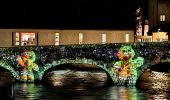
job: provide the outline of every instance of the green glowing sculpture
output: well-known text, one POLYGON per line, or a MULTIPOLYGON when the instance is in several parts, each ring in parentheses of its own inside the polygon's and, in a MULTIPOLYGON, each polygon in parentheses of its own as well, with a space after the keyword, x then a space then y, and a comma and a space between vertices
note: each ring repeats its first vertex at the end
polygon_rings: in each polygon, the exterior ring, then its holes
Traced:
POLYGON ((16 56, 17 63, 18 63, 20 69, 19 73, 20 71, 20 80, 24 82, 33 82, 34 80, 34 76, 33 71, 38 71, 39 69, 37 64, 35 63, 34 62, 36 58, 36 56, 34 52, 32 51, 26 51, 24 52, 23 52, 21 56, 19 55, 16 56))
POLYGON ((138 57, 135 59, 134 60, 135 53, 132 47, 130 46, 125 46, 121 47, 118 51, 117 55, 119 59, 119 61, 115 62, 112 68, 112 69, 117 77, 116 76, 117 84, 120 85, 126 85, 126 84, 130 85, 134 85, 136 83, 137 77, 137 68, 142 66, 144 62, 144 58, 142 57, 138 57))

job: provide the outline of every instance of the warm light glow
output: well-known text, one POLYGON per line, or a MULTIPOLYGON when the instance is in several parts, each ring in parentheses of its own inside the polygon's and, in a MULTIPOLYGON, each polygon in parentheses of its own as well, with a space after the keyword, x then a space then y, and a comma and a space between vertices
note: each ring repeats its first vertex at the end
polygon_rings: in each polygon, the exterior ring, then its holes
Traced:
POLYGON ((127 34, 129 33, 125 34, 125 42, 129 42, 129 34, 127 34))
POLYGON ((160 15, 160 21, 165 21, 165 15, 160 15))
POLYGON ((145 20, 144 31, 144 36, 147 36, 148 34, 149 29, 148 20, 145 20))
POLYGON ((32 51, 25 51, 21 54, 23 55, 16 55, 16 60, 18 64, 19 70, 20 68, 19 72, 20 76, 20 81, 27 82, 33 82, 34 80, 34 75, 33 71, 38 71, 39 69, 37 64, 35 63, 34 63, 36 59, 36 56, 34 52, 32 51))
MULTIPOLYGON (((35 33, 29 33, 31 32, 26 33, 24 32, 19 33, 21 34, 21 46, 28 45, 35 45, 36 44, 35 41, 35 33)), ((16 34, 18 34, 17 32, 16 34)))
POLYGON ((154 32, 153 35, 153 42, 159 42, 164 41, 168 41, 168 37, 167 32, 160 32, 160 30, 158 29, 159 32, 154 32))
POLYGON ((106 42, 106 34, 104 33, 102 33, 102 44, 105 44, 106 42))
POLYGON ((59 45, 59 33, 55 33, 55 45, 59 45))
POLYGON ((20 41, 20 37, 19 33, 16 33, 16 36, 15 45, 21 45, 18 43, 20 43, 19 39, 20 41))
POLYGON ((79 44, 82 44, 83 42, 83 33, 79 33, 79 44))
POLYGON ((135 57, 135 52, 131 46, 124 46, 119 49, 117 54, 119 61, 115 62, 112 68, 113 72, 116 74, 117 84, 120 85, 126 85, 124 84, 130 85, 134 85, 136 83, 137 77, 137 68, 141 67, 142 66, 144 62, 144 58, 142 57, 133 58, 135 57))

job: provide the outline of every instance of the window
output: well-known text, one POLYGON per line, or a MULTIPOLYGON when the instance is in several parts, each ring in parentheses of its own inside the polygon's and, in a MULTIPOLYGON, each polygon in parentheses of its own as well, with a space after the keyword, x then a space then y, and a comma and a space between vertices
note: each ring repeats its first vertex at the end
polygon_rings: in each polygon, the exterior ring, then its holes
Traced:
POLYGON ((125 35, 125 42, 129 42, 129 34, 127 32, 125 35))
POLYGON ((36 37, 36 33, 28 32, 15 32, 14 35, 15 33, 14 38, 14 42, 15 40, 14 45, 17 46, 27 46, 36 45, 37 44, 36 40, 37 42, 36 37))
POLYGON ((160 15, 160 21, 165 21, 165 15, 160 15))
POLYGON ((102 33, 102 44, 105 44, 106 42, 106 34, 104 33, 102 33))
POLYGON ((59 33, 55 33, 55 45, 59 45, 59 33))
POLYGON ((18 33, 15 34, 16 40, 15 41, 15 45, 20 45, 20 34, 18 33))
POLYGON ((148 20, 145 20, 144 31, 144 36, 147 36, 148 34, 149 29, 148 20))
POLYGON ((83 33, 79 33, 79 44, 82 44, 83 42, 83 33))

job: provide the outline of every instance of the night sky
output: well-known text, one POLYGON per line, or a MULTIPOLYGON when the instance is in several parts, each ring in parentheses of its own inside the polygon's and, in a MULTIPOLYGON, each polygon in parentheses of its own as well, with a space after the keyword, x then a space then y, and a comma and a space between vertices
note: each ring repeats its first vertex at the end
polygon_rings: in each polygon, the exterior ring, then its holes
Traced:
POLYGON ((139 4, 139 0, 138 1, 132 0, 62 0, 50 1, 46 2, 42 0, 34 2, 30 1, 27 1, 23 0, 23 2, 9 2, 11 3, 7 2, 0 3, 0 28, 47 28, 74 29, 133 29, 135 24, 135 11, 139 4))

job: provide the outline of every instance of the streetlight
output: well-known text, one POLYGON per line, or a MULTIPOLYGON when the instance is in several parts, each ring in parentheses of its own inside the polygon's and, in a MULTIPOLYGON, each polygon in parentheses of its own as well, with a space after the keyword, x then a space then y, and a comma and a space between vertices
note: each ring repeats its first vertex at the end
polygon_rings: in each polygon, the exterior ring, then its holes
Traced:
POLYGON ((159 33, 161 29, 159 27, 158 31, 159 33))
POLYGON ((160 35, 160 31, 161 29, 159 27, 158 32, 158 40, 156 41, 160 42, 161 40, 160 35))

